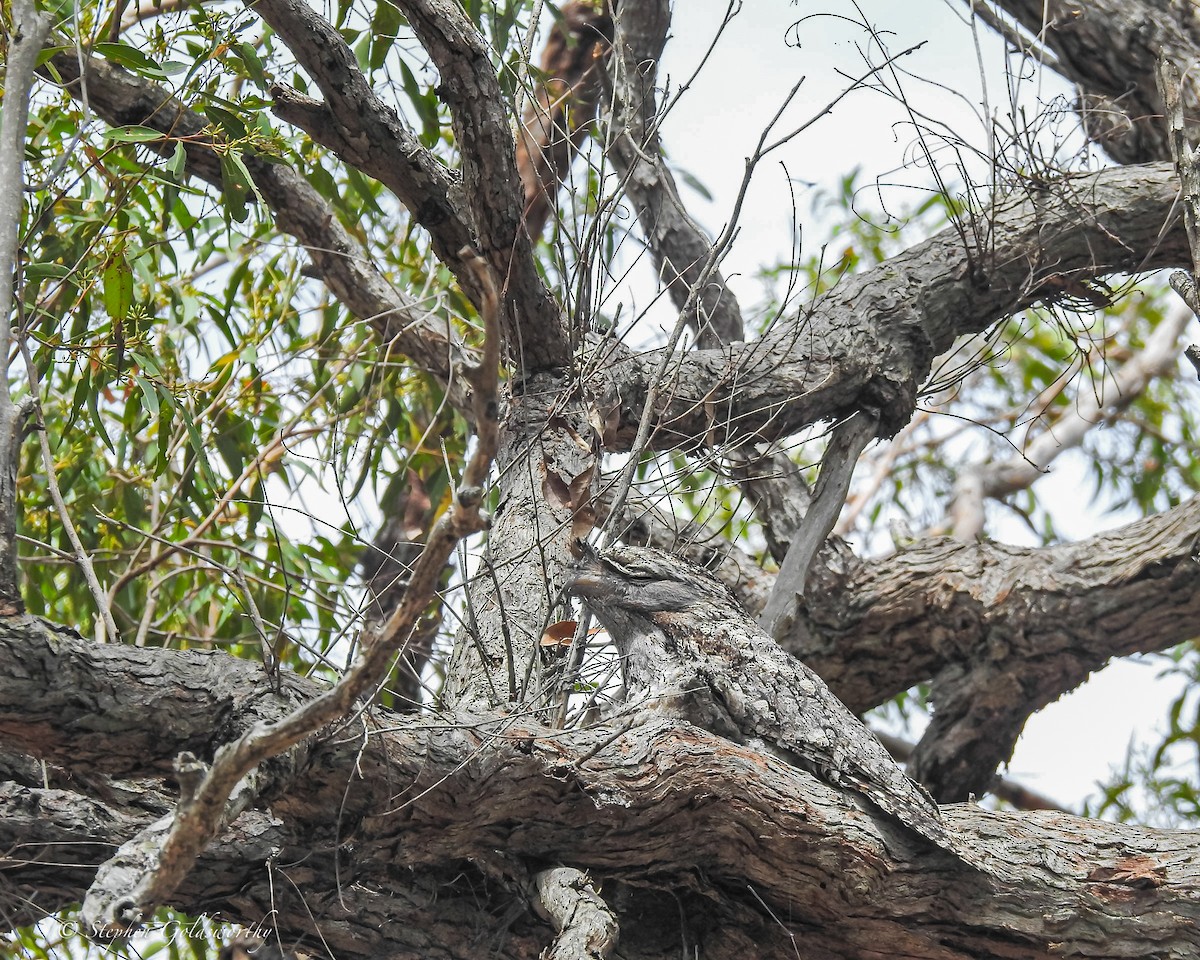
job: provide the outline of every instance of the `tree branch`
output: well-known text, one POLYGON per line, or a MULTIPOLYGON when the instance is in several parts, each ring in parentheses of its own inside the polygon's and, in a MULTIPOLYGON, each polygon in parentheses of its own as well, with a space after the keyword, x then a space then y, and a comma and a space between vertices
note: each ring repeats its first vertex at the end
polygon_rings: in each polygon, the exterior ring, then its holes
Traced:
POLYGON ((1101 424, 1111 423, 1142 395, 1154 378, 1172 375, 1177 368, 1180 354, 1179 339, 1194 316, 1187 308, 1171 309, 1159 323, 1139 351, 1118 366, 1107 363, 1098 378, 1088 380, 1058 417, 1018 454, 998 463, 980 464, 963 470, 956 481, 954 497, 950 510, 953 521, 953 536, 966 541, 983 533, 984 499, 998 499, 1027 488, 1048 472, 1049 465, 1063 453, 1080 446, 1087 434, 1101 424))
POLYGON ((1200 527, 1200 497, 1174 509, 1084 541, 1039 549, 935 539, 923 541, 882 560, 821 571, 801 614, 800 644, 784 645, 821 675, 852 710, 862 712, 933 676, 934 717, 909 769, 942 801, 987 792, 997 766, 1008 758, 1027 717, 1082 682, 1114 657, 1161 650, 1192 638, 1200 611, 1200 568, 1194 558, 1200 527))
POLYGON ((823 460, 817 483, 803 521, 793 533, 774 585, 759 619, 760 624, 773 639, 780 636, 788 629, 798 599, 803 597, 811 565, 833 528, 844 505, 855 466, 866 445, 874 438, 879 416, 872 411, 860 413, 835 427, 823 460))
MULTIPOLYGON (((1192 63, 1200 43, 1200 31, 1188 5, 1141 0, 1091 0, 1086 4, 1054 0, 986 0, 990 6, 1007 11, 1020 25, 1056 54, 1055 70, 1083 91, 1077 104, 1090 138, 1119 163, 1141 163, 1170 159, 1167 135, 1162 121, 1163 105, 1155 86, 1156 60, 1161 55, 1177 63, 1192 63)), ((1187 102, 1193 110, 1198 101, 1195 77, 1188 78, 1187 102)), ((973 8, 984 0, 968 0, 973 8)))
POLYGON ((529 371, 564 368, 570 363, 572 348, 559 307, 541 279, 532 254, 532 244, 522 222, 524 211, 523 192, 515 162, 515 143, 496 74, 487 45, 456 0, 399 0, 398 5, 441 75, 439 94, 449 107, 462 163, 462 190, 478 239, 474 242, 497 275, 506 302, 505 315, 509 346, 520 369, 529 371))
MULTIPOLYGON (((1187 242, 1174 205, 1179 187, 1169 163, 1065 176, 1052 182, 1026 183, 1023 192, 998 199, 996 216, 972 232, 988 239, 985 247, 964 248, 959 230, 951 228, 862 274, 848 277, 809 311, 789 323, 780 323, 757 342, 692 352, 673 361, 671 380, 660 386, 652 445, 661 448, 741 444, 780 439, 823 420, 841 419, 867 406, 882 410, 881 436, 890 436, 910 419, 918 388, 928 374, 932 359, 949 348, 956 336, 983 331, 999 319, 1058 294, 1062 279, 1104 276, 1117 271, 1136 272, 1189 262, 1187 242)), ((636 437, 639 412, 662 359, 659 350, 636 355, 610 340, 596 340, 589 388, 621 412, 607 449, 622 450, 636 437)))
POLYGON ((357 59, 339 32, 317 12, 299 0, 257 0, 251 7, 279 36, 323 93, 324 102, 313 100, 277 83, 271 89, 276 114, 304 130, 317 142, 329 148, 345 162, 383 183, 408 209, 413 218, 429 232, 435 255, 449 268, 474 304, 479 307, 483 293, 475 284, 474 272, 459 253, 475 242, 469 214, 453 198, 459 180, 414 135, 391 108, 376 95, 358 66, 357 59))
POLYGON ((530 105, 526 108, 516 142, 516 164, 523 185, 526 229, 533 240, 541 236, 552 211, 559 188, 566 182, 572 161, 589 132, 597 113, 604 59, 610 51, 613 27, 611 13, 595 0, 574 0, 563 5, 545 44, 530 105))
MULTIPOLYGON (((473 354, 451 335, 445 324, 395 288, 378 271, 323 198, 293 168, 246 154, 242 158, 273 214, 277 228, 302 242, 319 278, 349 311, 372 325, 384 343, 391 343, 447 389, 459 410, 470 411, 470 404, 456 371, 473 362, 473 354)), ((186 173, 220 188, 222 184, 220 162, 206 120, 182 104, 161 87, 93 56, 87 60, 89 105, 96 114, 112 125, 136 124, 161 131, 165 139, 144 144, 163 157, 170 157, 179 142, 187 152, 186 173)), ((78 63, 73 52, 58 52, 50 60, 71 96, 80 96, 78 63)))
POLYGON ((35 74, 36 59, 50 30, 49 19, 39 14, 32 0, 14 0, 9 11, 11 21, 6 66, 4 100, 0 108, 0 612, 9 616, 23 610, 16 558, 17 476, 21 443, 29 408, 13 403, 10 393, 9 359, 12 354, 13 291, 18 285, 17 252, 24 199, 23 169, 29 98, 35 74))
MULTIPOLYGON (((622 956, 661 957, 648 926, 661 930, 660 901, 710 957, 744 957, 746 944, 721 938, 734 920, 779 949, 794 934, 823 956, 860 957, 882 936, 910 956, 944 960, 992 955, 1033 960, 1053 949, 1080 955, 1186 956, 1200 948, 1200 840, 1190 831, 1158 831, 1050 814, 1001 814, 966 806, 943 808, 946 824, 1005 881, 994 880, 912 840, 802 771, 694 728, 640 713, 585 730, 555 731, 512 716, 474 717, 470 723, 398 721, 365 733, 359 724, 307 745, 306 774, 271 799, 272 819, 250 810, 208 852, 173 903, 190 912, 216 911, 251 923, 271 910, 284 943, 319 936, 340 956, 408 955, 419 934, 450 956, 474 956, 461 931, 489 915, 514 917, 508 956, 533 956, 552 935, 529 928, 523 861, 568 862, 603 884, 622 929, 622 956)), ((28 619, 8 619, 0 636, 0 730, 11 747, 66 766, 66 773, 9 772, 17 781, 0 789, 0 842, 9 853, 4 877, 16 896, 39 895, 46 910, 78 897, 104 847, 122 843, 159 815, 170 796, 143 782, 134 791, 96 775, 108 745, 135 764, 130 774, 162 777, 164 746, 140 764, 125 739, 152 741, 162 725, 154 712, 142 712, 140 675, 154 677, 153 698, 164 709, 173 704, 178 731, 211 728, 210 706, 234 687, 258 692, 239 701, 256 712, 275 696, 258 666, 226 656, 89 644, 28 619), (71 713, 39 705, 75 697, 71 713), (115 682, 130 694, 117 703, 107 693, 115 682), (21 855, 33 837, 38 855, 21 855), (124 714, 134 726, 115 726, 124 714)), ((285 688, 317 693, 316 685, 285 676, 285 688)), ((225 714, 236 728, 253 722, 252 715, 225 714)))
POLYGON ((275 788, 300 768, 297 745, 323 727, 349 715, 358 700, 371 691, 385 677, 395 654, 403 649, 433 599, 442 571, 458 541, 487 525, 482 509, 484 487, 498 444, 498 388, 500 343, 498 290, 482 257, 473 259, 477 287, 483 291, 484 355, 481 366, 464 371, 472 386, 477 439, 452 505, 440 517, 414 566, 405 597, 386 622, 365 638, 358 658, 332 688, 275 723, 252 729, 216 750, 211 767, 197 774, 197 783, 182 793, 175 816, 161 818, 129 841, 102 868, 84 900, 82 914, 91 927, 117 933, 131 929, 174 892, 207 844, 265 790, 275 788), (284 776, 258 767, 266 760, 283 756, 284 776))

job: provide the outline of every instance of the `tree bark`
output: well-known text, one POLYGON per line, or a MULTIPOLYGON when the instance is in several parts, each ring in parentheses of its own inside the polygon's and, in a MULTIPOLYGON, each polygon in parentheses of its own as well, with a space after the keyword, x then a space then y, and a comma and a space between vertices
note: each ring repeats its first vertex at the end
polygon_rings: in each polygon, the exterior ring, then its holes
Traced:
MULTIPOLYGON (((564 732, 499 714, 403 720, 380 714, 332 731, 307 745, 304 774, 241 818, 207 851, 174 903, 188 912, 221 912, 249 923, 272 916, 286 942, 312 942, 317 930, 338 956, 478 956, 480 936, 503 956, 530 956, 551 942, 555 932, 532 912, 525 891, 531 863, 563 863, 588 872, 621 924, 621 956, 656 957, 699 946, 705 956, 734 957, 750 937, 782 956, 791 936, 816 956, 865 957, 882 941, 913 957, 1041 957, 1052 949, 1083 956, 1179 957, 1200 950, 1200 841, 1189 831, 1155 831, 1051 814, 999 814, 968 806, 943 807, 943 819, 987 869, 978 871, 932 848, 778 759, 645 713, 627 713, 590 729, 564 732)), ((10 852, 7 891, 46 911, 76 900, 105 853, 172 805, 164 767, 176 750, 212 733, 214 712, 226 737, 320 688, 309 682, 285 677, 286 699, 279 702, 257 666, 223 655, 93 645, 27 617, 0 623, 0 733, 7 747, 46 761, 47 768, 8 757, 0 838, 10 852), (34 843, 36 856, 13 855, 34 843)))

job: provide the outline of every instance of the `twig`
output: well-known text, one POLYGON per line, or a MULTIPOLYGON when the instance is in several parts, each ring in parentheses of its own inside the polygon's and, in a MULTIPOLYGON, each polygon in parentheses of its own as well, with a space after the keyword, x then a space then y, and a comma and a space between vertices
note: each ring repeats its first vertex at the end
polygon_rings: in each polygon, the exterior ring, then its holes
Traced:
POLYGON ((963 540, 972 540, 984 530, 984 500, 1002 498, 1030 486, 1048 471, 1049 465, 1066 451, 1076 448, 1098 424, 1113 421, 1143 393, 1154 378, 1171 374, 1176 369, 1179 339, 1192 316, 1181 306, 1160 320, 1140 351, 1115 370, 1108 370, 1090 390, 1080 392, 1056 419, 1019 454, 1003 462, 978 465, 962 473, 956 483, 954 497, 950 510, 953 537, 963 540))
POLYGON ((279 756, 319 730, 352 712, 358 700, 376 688, 388 674, 393 656, 403 648, 436 594, 442 570, 460 539, 486 527, 488 521, 482 509, 485 485, 498 445, 498 393, 500 346, 500 300, 494 277, 486 262, 471 249, 458 252, 473 271, 480 290, 485 337, 482 364, 464 371, 474 389, 476 444, 453 502, 434 527, 414 567, 405 596, 384 625, 364 633, 358 658, 334 687, 277 722, 254 727, 217 751, 212 764, 191 797, 182 798, 165 833, 162 820, 130 841, 102 868, 84 900, 82 916, 91 929, 116 933, 130 930, 175 891, 204 847, 256 797, 263 786, 256 768, 265 759, 279 756))

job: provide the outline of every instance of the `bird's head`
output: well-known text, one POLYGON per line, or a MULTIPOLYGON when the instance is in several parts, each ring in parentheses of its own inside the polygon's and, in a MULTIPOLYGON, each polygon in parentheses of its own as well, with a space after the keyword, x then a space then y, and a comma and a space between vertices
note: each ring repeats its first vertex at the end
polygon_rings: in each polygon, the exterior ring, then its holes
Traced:
POLYGON ((658 549, 618 545, 599 553, 585 544, 581 546, 585 556, 575 565, 567 590, 582 600, 604 621, 606 611, 618 610, 649 619, 654 613, 674 613, 693 609, 703 604, 728 599, 728 591, 722 583, 702 568, 658 549))

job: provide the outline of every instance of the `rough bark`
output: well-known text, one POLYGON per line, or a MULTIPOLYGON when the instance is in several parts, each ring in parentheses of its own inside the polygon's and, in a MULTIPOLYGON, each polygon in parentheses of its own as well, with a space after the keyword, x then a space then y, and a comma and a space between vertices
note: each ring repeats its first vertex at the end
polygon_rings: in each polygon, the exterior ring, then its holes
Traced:
MULTIPOLYGON (((1055 69, 1082 90, 1077 105, 1090 138, 1118 162, 1128 164, 1171 159, 1161 99, 1155 86, 1155 67, 1160 55, 1180 65, 1192 63, 1200 46, 1200 29, 1191 3, 1174 0, 1132 0, 1090 0, 1086 3, 1034 0, 989 0, 989 5, 1006 11, 1023 27, 1056 55, 1055 69)), ((1189 78, 1188 102, 1196 103, 1196 79, 1189 78)))
MULTIPOLYGON (((663 157, 658 128, 661 119, 656 96, 657 67, 670 25, 670 8, 666 0, 655 0, 624 5, 617 21, 616 56, 611 60, 612 114, 608 134, 608 153, 636 211, 656 270, 677 310, 684 310, 712 257, 713 244, 686 211, 672 174, 663 157)), ((745 337, 740 308, 718 270, 709 270, 703 291, 692 302, 687 320, 700 347, 713 348, 745 337)))
POLYGON ((544 373, 515 385, 520 392, 511 397, 498 463, 497 499, 485 557, 471 584, 464 627, 459 633, 448 669, 443 699, 464 709, 481 709, 506 704, 548 705, 554 691, 544 675, 539 642, 561 596, 573 539, 588 530, 573 529, 573 521, 596 490, 598 447, 593 429, 580 403, 569 400, 570 386, 560 377, 544 373))
POLYGON ((1200 608, 1200 571, 1193 556, 1200 527, 1200 500, 1194 499, 1172 510, 1083 541, 1037 549, 939 539, 920 542, 883 560, 826 569, 818 589, 808 595, 803 643, 788 648, 816 670, 853 710, 865 710, 932 676, 935 716, 909 769, 943 801, 986 792, 998 765, 1008 759, 1027 716, 1074 688, 1114 657, 1168 648, 1192 638, 1200 608))
POLYGON ((358 67, 356 57, 338 31, 309 6, 296 0, 259 0, 252 7, 288 47, 325 97, 324 103, 277 85, 272 90, 277 115, 306 131, 314 140, 334 151, 341 159, 387 186, 407 208, 414 219, 429 231, 435 255, 446 264, 477 305, 481 294, 460 251, 473 245, 474 237, 469 214, 453 196, 459 178, 426 149, 390 106, 380 99, 358 67))
MULTIPOLYGON (((530 881, 559 863, 589 873, 620 926, 622 956, 744 956, 751 952, 858 957, 887 953, 918 957, 1086 955, 1195 956, 1199 854, 1194 837, 1049 816, 1015 818, 962 807, 942 814, 986 869, 979 872, 927 848, 780 760, 693 728, 630 711, 584 731, 551 731, 511 706, 542 707, 551 692, 537 647, 597 473, 598 438, 612 451, 627 449, 660 357, 592 343, 583 398, 569 367, 569 335, 528 251, 508 121, 488 51, 454 2, 403 0, 400 5, 440 72, 463 158, 462 197, 452 200, 453 178, 422 152, 399 173, 378 167, 377 142, 404 146, 407 134, 365 86, 337 36, 307 10, 273 1, 263 12, 315 71, 326 102, 287 101, 294 120, 411 199, 453 264, 449 238, 468 230, 506 283, 509 347, 523 368, 506 423, 488 561, 476 580, 445 696, 458 712, 419 720, 357 719, 304 743, 284 770, 208 849, 177 893, 178 906, 257 920, 273 907, 288 939, 322 940, 338 956, 533 956, 555 935, 530 909, 530 881)), ((677 357, 656 418, 656 446, 686 448, 779 439, 816 422, 874 409, 886 435, 906 423, 931 360, 957 337, 1095 276, 1188 262, 1186 244, 1173 223, 1174 173, 1162 165, 1026 182, 997 203, 995 220, 952 229, 838 288, 761 340, 677 357)), ((810 598, 805 644, 841 638, 835 649, 806 648, 803 656, 838 688, 838 669, 876 695, 913 673, 934 676, 942 725, 915 761, 946 797, 987 782, 1027 713, 1157 626, 1164 637, 1193 622, 1193 514, 1179 510, 1130 544, 1100 538, 1074 551, 1030 553, 980 546, 924 544, 874 568, 873 592, 849 585, 863 568, 829 566, 830 589, 810 598), (890 615, 877 634, 862 626, 890 615)), ((26 619, 0 622, 0 737, 7 752, 0 839, 11 852, 46 844, 4 872, 10 917, 29 920, 81 898, 100 860, 174 806, 173 763, 183 749, 207 759, 256 723, 268 722, 320 690, 289 677, 277 693, 253 666, 210 655, 95 647, 26 619)), ((380 330, 465 399, 460 348, 371 271, 327 207, 293 170, 245 158, 280 227, 302 240, 335 294, 360 316, 387 317, 380 330)), ((94 60, 93 108, 112 123, 139 123, 188 140, 189 172, 220 184, 219 165, 197 117, 157 88, 94 60)), ((672 243, 649 199, 647 231, 665 259, 672 243)), ((68 83, 75 58, 57 54, 68 83)))
MULTIPOLYGON (((917 393, 934 357, 948 349, 956 336, 980 332, 1011 313, 1059 295, 1063 277, 1079 282, 1121 270, 1140 271, 1191 262, 1176 208, 1177 182, 1170 164, 1153 164, 1068 176, 1052 181, 1026 184, 1021 193, 998 199, 994 217, 974 232, 987 238, 982 247, 953 226, 862 274, 846 278, 807 314, 775 326, 759 340, 715 350, 695 350, 675 361, 657 413, 653 444, 661 449, 780 439, 816 422, 845 417, 864 407, 881 411, 880 436, 889 436, 910 419, 917 393)), ((598 366, 589 383, 594 394, 613 397, 621 416, 608 449, 620 450, 634 438, 648 383, 661 361, 657 351, 636 355, 611 344, 608 361, 598 366)))
MULTIPOLYGON (((208 851, 176 898, 177 906, 255 921, 270 911, 286 943, 322 937, 336 956, 477 956, 483 942, 502 956, 531 956, 550 943, 555 932, 531 913, 525 891, 529 863, 561 862, 588 872, 621 922, 621 956, 658 958, 698 947, 707 958, 741 956, 756 937, 762 951, 784 955, 792 936, 813 956, 866 957, 881 943, 912 957, 1041 957, 1054 948, 1068 955, 1182 957, 1200 950, 1200 842, 1189 832, 1153 831, 1050 814, 998 814, 967 806, 942 808, 948 827, 978 854, 990 874, 916 843, 793 766, 693 728, 634 712, 584 731, 553 731, 524 719, 496 715, 433 723, 376 717, 369 738, 360 723, 333 730, 308 746, 308 768, 263 811, 248 811, 208 851)), ((107 779, 104 775, 162 778, 167 755, 211 729, 211 706, 222 703, 235 730, 281 707, 259 668, 224 655, 96 646, 26 618, 3 621, 0 729, 7 749, 29 753, 50 766, 7 760, 0 839, 11 852, 5 876, 10 922, 75 900, 106 851, 170 806, 173 792, 155 782, 107 779)), ((315 693, 315 684, 287 679, 288 690, 315 693)))

